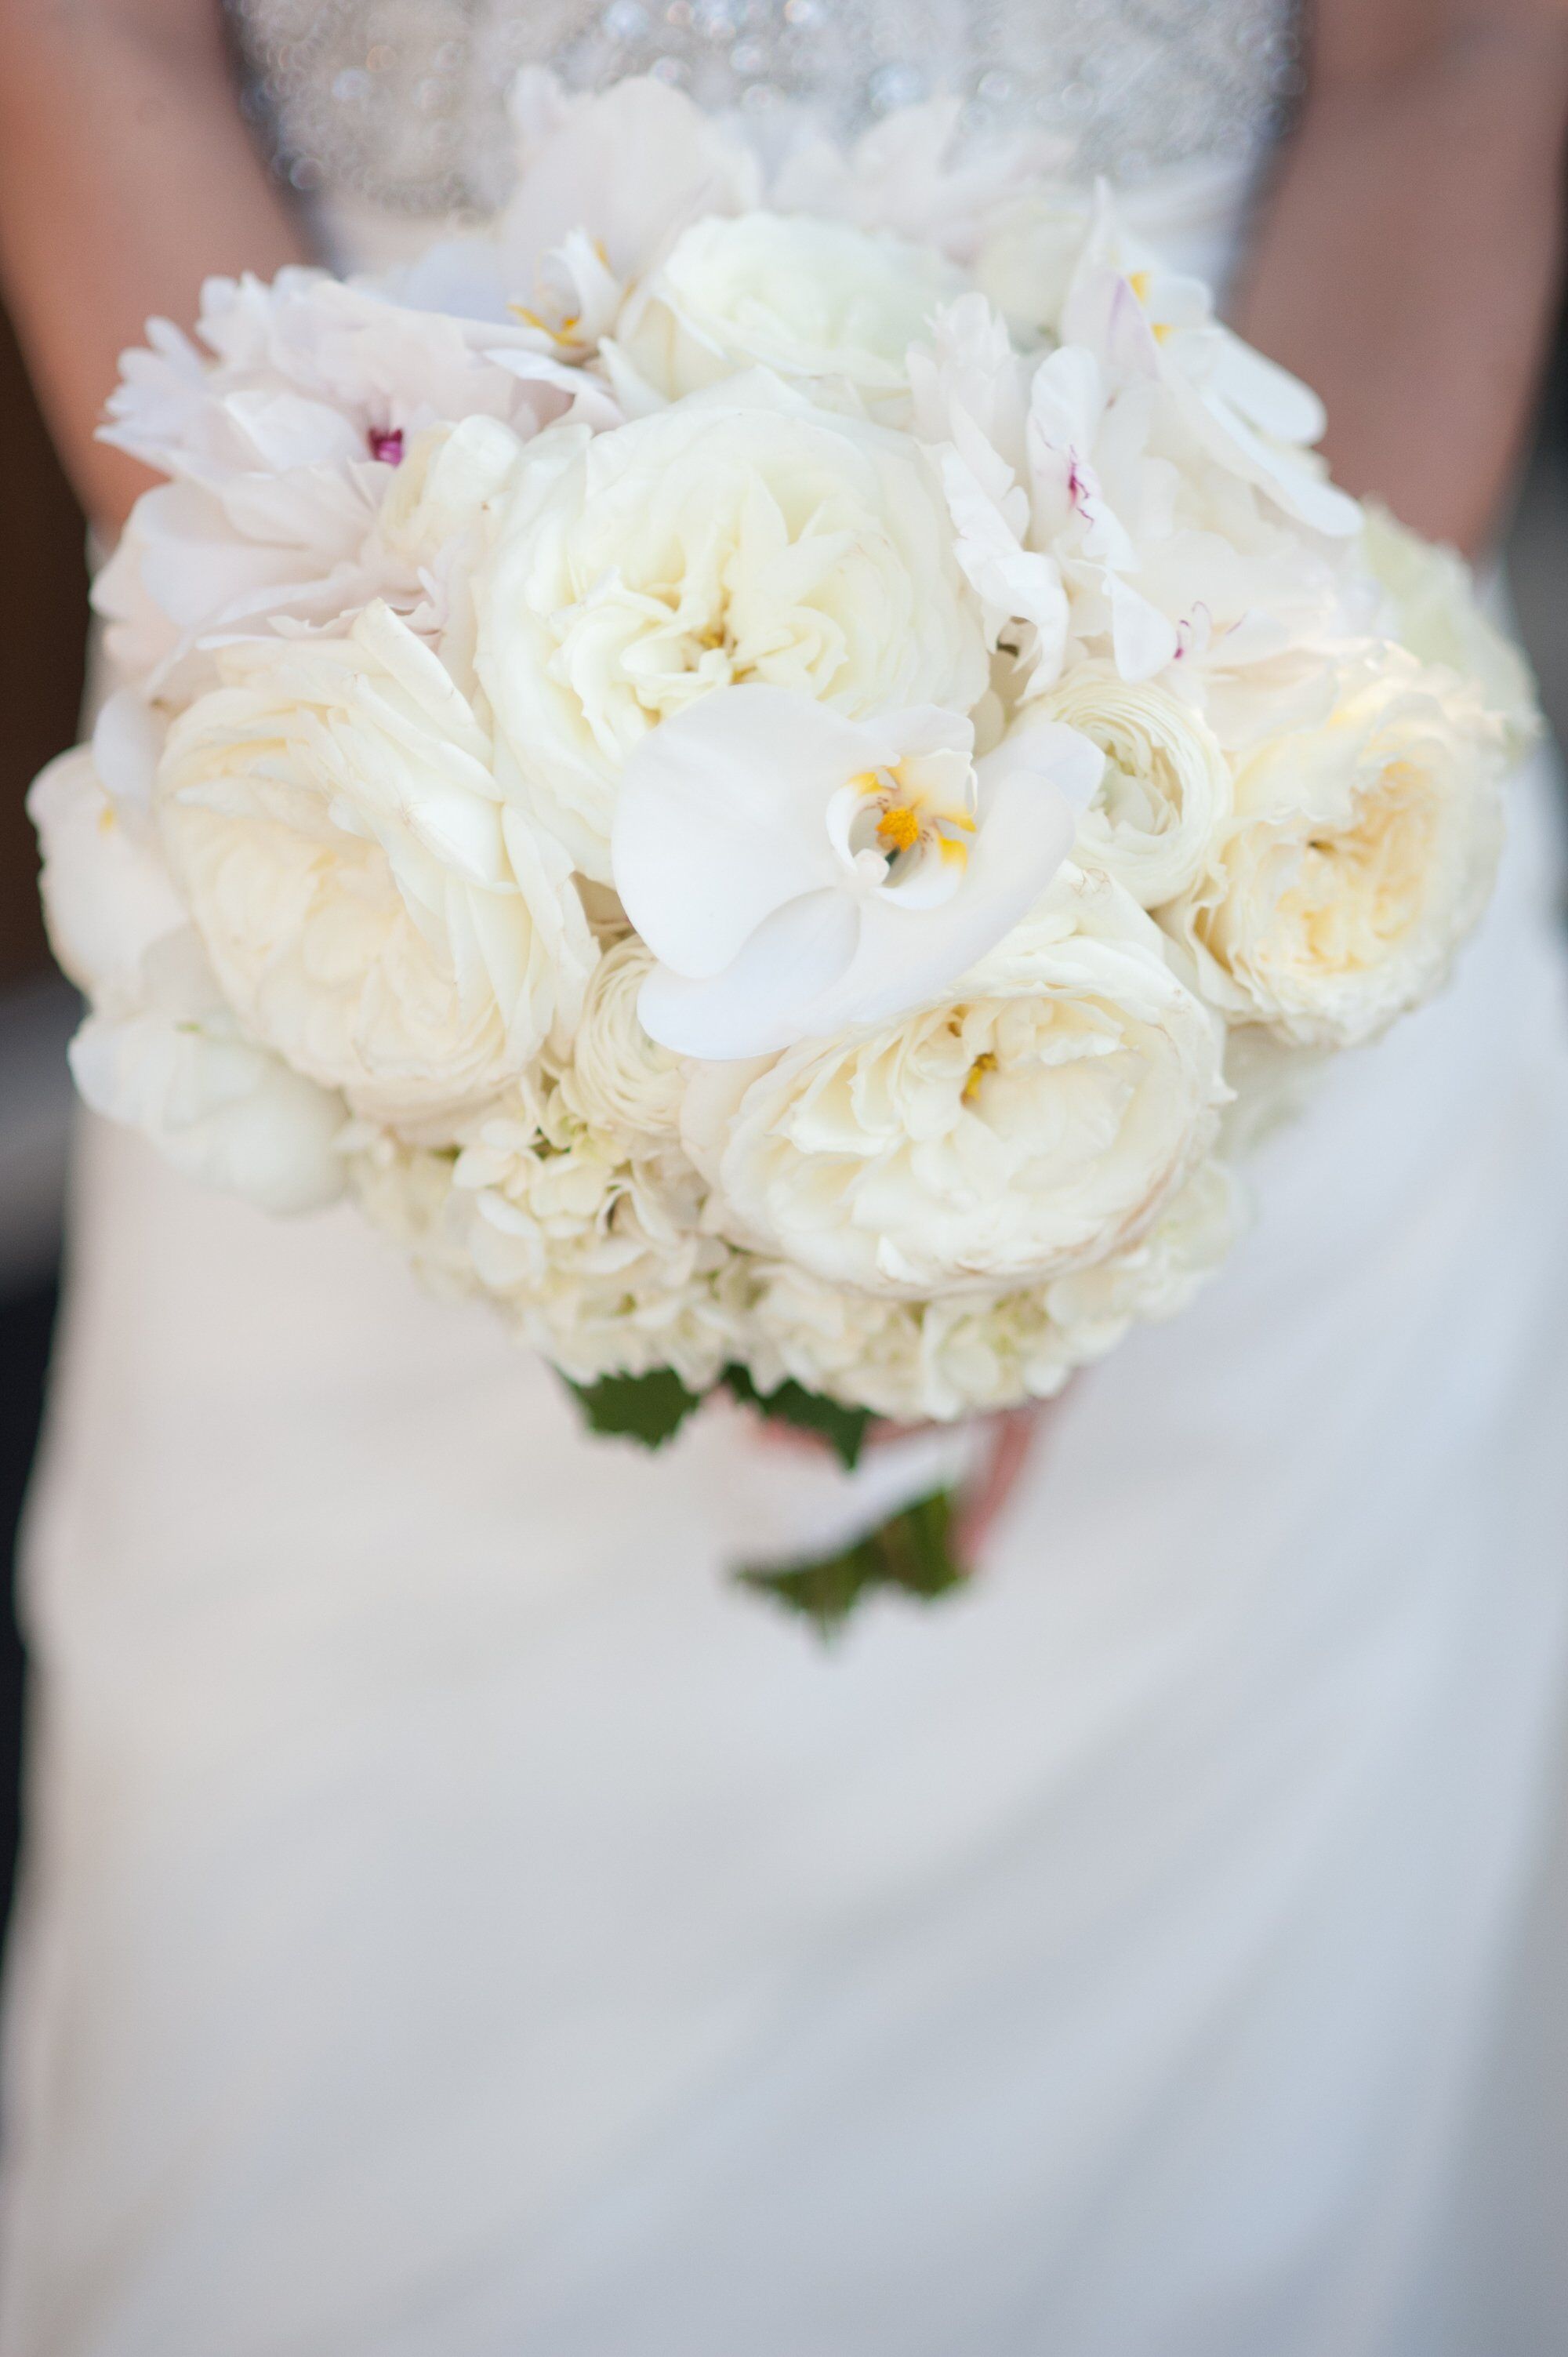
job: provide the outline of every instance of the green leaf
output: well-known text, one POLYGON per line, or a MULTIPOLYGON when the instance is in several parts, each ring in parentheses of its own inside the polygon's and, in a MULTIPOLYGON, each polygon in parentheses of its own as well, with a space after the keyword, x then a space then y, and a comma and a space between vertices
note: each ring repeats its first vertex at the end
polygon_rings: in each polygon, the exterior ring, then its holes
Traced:
POLYGON ((779 1604, 813 1620, 825 1641, 836 1635, 864 1596, 877 1588, 893 1588, 924 1600, 934 1599, 964 1583, 969 1572, 953 1553, 950 1528, 956 1496, 950 1491, 939 1491, 918 1500, 841 1554, 771 1568, 746 1567, 735 1574, 739 1582, 772 1597, 779 1604))
POLYGON ((868 1410, 847 1407, 788 1380, 768 1394, 759 1394, 747 1369, 733 1363, 720 1379, 734 1397, 766 1417, 813 1434, 827 1442, 846 1468, 853 1470, 858 1462, 873 1416, 868 1410))
POLYGON ((640 1375, 610 1375, 589 1386, 567 1382, 582 1406, 590 1428, 601 1434, 634 1438, 651 1450, 666 1444, 700 1404, 699 1396, 691 1393, 671 1369, 658 1369, 640 1375))

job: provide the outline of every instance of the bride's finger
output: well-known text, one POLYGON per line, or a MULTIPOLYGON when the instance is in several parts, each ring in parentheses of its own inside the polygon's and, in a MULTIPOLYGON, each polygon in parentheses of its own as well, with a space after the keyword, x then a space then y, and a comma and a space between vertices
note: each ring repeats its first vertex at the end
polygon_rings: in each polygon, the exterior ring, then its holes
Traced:
POLYGON ((957 1512, 954 1533, 960 1557, 972 1566, 1026 1469, 1042 1424, 1050 1412, 1047 1405, 1034 1405, 1001 1413, 991 1421, 979 1470, 964 1489, 957 1512))

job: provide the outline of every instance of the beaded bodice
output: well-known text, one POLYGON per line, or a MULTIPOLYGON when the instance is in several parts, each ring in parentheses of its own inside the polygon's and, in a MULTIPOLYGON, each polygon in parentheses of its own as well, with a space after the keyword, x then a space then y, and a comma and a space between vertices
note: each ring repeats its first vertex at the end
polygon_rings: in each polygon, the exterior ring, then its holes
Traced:
POLYGON ((761 136, 803 111, 838 134, 859 132, 893 109, 941 91, 961 97, 968 139, 1031 127, 1058 135, 1069 169, 1134 181, 1165 166, 1253 151, 1270 134, 1298 80, 1294 0, 230 0, 252 100, 285 168, 301 189, 331 188, 409 213, 486 210, 504 195, 509 153, 503 93, 520 66, 545 63, 570 87, 598 90, 629 74, 654 72, 713 108, 739 110, 761 136))

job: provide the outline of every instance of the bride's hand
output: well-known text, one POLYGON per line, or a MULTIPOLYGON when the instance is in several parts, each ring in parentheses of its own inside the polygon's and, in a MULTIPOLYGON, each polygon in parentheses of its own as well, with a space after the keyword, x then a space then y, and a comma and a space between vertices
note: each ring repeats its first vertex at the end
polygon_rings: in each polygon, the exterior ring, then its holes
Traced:
MULTIPOLYGON (((973 1564, 1030 1464, 1041 1434, 1060 1402, 1038 1402, 976 1419, 974 1428, 983 1436, 979 1465, 961 1494, 953 1527, 954 1540, 961 1560, 973 1564)), ((828 1444, 811 1432, 757 1418, 757 1433, 766 1447, 815 1457, 828 1448, 828 1444)), ((879 1421, 869 1429, 868 1446, 883 1448, 908 1437, 948 1428, 931 1424, 906 1425, 879 1421)))

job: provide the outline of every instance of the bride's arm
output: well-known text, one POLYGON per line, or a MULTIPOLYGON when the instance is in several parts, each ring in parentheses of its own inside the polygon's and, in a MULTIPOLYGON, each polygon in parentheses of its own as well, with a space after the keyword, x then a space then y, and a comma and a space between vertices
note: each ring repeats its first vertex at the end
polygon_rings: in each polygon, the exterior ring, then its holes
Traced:
POLYGON ((300 230, 254 149, 240 112, 215 0, 0 0, 0 280, 58 446, 93 521, 112 531, 150 478, 133 461, 91 438, 122 348, 139 341, 149 313, 188 322, 204 276, 250 268, 265 274, 307 255, 300 230))
POLYGON ((1298 130, 1285 150, 1233 313, 1241 333, 1307 378, 1326 399, 1331 422, 1326 450, 1346 487, 1380 497, 1412 527, 1475 552, 1493 531, 1528 417, 1558 285, 1562 240, 1562 161, 1568 107, 1568 0, 1319 0, 1312 11, 1308 97, 1298 130))

